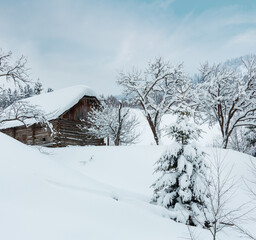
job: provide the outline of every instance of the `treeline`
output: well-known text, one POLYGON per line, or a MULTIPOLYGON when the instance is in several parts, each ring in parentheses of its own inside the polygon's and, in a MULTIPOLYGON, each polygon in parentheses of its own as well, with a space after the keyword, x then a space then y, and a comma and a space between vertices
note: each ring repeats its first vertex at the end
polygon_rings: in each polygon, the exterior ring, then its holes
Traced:
MULTIPOLYGON (((34 95, 38 95, 44 92, 44 88, 43 87, 42 83, 38 81, 39 82, 28 84, 27 83, 24 87, 20 86, 19 88, 13 89, 9 88, 7 89, 3 89, 0 93, 0 108, 5 109, 16 101, 34 96, 34 95)), ((47 89, 45 92, 51 92, 54 90, 51 88, 47 88, 47 89)))

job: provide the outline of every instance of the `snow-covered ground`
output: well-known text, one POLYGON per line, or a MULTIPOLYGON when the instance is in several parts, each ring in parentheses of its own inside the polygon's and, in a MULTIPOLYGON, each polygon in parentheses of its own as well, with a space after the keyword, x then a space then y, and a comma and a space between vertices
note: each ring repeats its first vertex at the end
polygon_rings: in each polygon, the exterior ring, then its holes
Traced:
MULTIPOLYGON (((136 145, 155 145, 155 142, 153 138, 153 135, 150 129, 149 125, 145 119, 145 117, 142 112, 138 109, 132 109, 131 113, 135 114, 139 122, 138 130, 137 130, 140 134, 138 141, 136 145)), ((214 145, 216 141, 216 139, 220 139, 221 138, 220 131, 217 125, 216 125, 211 128, 209 128, 207 124, 204 124, 199 127, 203 130, 202 131, 201 138, 197 141, 200 146, 210 147, 214 145)), ((175 116, 174 116, 170 114, 166 114, 163 118, 161 123, 160 126, 162 129, 167 126, 171 123, 175 122, 175 116)), ((173 142, 173 140, 169 138, 171 137, 166 136, 164 131, 162 131, 162 135, 161 140, 162 144, 167 145, 173 142)))
MULTIPOLYGON (((142 133, 138 144, 133 146, 109 147, 105 146, 97 147, 71 147, 54 149, 40 148, 27 146, 5 135, 0 132, 0 147, 1 151, 0 166, 0 239, 11 240, 98 240, 104 239, 111 240, 159 240, 177 240, 188 238, 188 230, 186 226, 175 222, 169 219, 167 210, 161 207, 150 204, 152 193, 150 186, 158 176, 152 174, 154 170, 154 164, 167 146, 155 146, 151 133, 142 116, 138 111, 137 114, 141 122, 140 128, 142 133)), ((230 204, 230 208, 250 200, 245 190, 244 178, 250 179, 251 175, 249 170, 250 156, 230 150, 222 150, 204 147, 209 160, 217 156, 223 159, 227 165, 226 172, 233 167, 232 174, 240 185, 230 204)), ((206 126, 202 126, 206 132, 200 142, 201 146, 210 146, 214 137, 218 133, 215 129, 209 130, 206 126)), ((205 230, 198 228, 193 228, 199 240, 211 239, 209 233, 205 230)), ((228 229, 220 235, 220 239, 240 239, 239 235, 228 229)), ((256 234, 253 224, 245 224, 248 228, 256 234)), ((165 137, 162 142, 167 144, 172 141, 165 137)), ((171 117, 167 115, 164 123, 170 121, 171 117)))
MULTIPOLYGON (((154 163, 161 154, 165 147, 161 146, 95 147, 71 147, 55 149, 39 149, 24 145, 5 135, 0 133, 1 156, 0 161, 0 239, 11 240, 42 240, 71 240, 98 239, 118 240, 169 239, 176 240, 188 237, 187 227, 169 219, 167 210, 149 203, 152 193, 151 185, 157 176, 153 175, 154 163)), ((248 165, 250 157, 244 154, 232 151, 216 150, 206 147, 209 157, 217 152, 223 156, 230 166, 235 165, 232 173, 238 181, 243 176, 249 177, 248 165)), ((240 187, 233 204, 247 200, 245 194, 242 180, 240 187)), ((198 233, 200 239, 210 239, 207 231, 198 228, 194 231, 198 233)), ((226 234, 222 234, 221 239, 237 239, 232 231, 227 231, 226 234)), ((249 226, 253 231, 253 225, 249 226)))

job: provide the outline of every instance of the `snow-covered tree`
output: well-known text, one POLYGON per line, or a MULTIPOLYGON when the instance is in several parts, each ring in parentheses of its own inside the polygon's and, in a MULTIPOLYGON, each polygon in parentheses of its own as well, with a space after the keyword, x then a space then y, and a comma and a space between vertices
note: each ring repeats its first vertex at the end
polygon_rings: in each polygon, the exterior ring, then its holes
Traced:
POLYGON ((169 62, 165 62, 162 58, 158 58, 153 62, 148 64, 148 67, 143 71, 134 69, 132 72, 127 73, 121 72, 117 83, 122 86, 126 95, 132 96, 133 102, 140 105, 149 125, 154 137, 154 139, 157 145, 160 143, 160 138, 161 134, 160 123, 163 116, 170 111, 170 108, 174 105, 175 101, 174 94, 174 84, 177 79, 182 79, 186 78, 185 73, 184 75, 183 65, 181 64, 175 67, 172 66, 169 62))
POLYGON ((33 90, 29 84, 27 84, 24 88, 24 98, 27 98, 33 96, 34 94, 33 90))
POLYGON ((44 111, 41 110, 41 109, 34 105, 32 105, 24 100, 20 100, 22 101, 17 101, 15 102, 8 108, 0 112, 0 124, 2 124, 11 121, 18 121, 22 122, 25 126, 29 125, 27 120, 31 119, 35 120, 35 122, 45 126, 49 128, 52 132, 54 131, 52 128, 52 124, 50 124, 44 111))
POLYGON ((11 81, 16 85, 20 86, 23 83, 28 83, 30 79, 29 80, 28 70, 26 66, 27 60, 24 56, 22 56, 18 59, 16 61, 12 61, 12 52, 3 52, 0 48, 0 89, 2 89, 3 84, 4 84, 9 81, 10 82, 11 81))
POLYGON ((34 118, 37 122, 48 125, 51 128, 43 111, 42 111, 36 106, 31 105, 25 101, 16 101, 26 97, 24 91, 23 86, 29 84, 30 80, 28 72, 28 68, 26 66, 27 60, 23 55, 15 61, 13 61, 12 56, 12 52, 3 52, 0 48, 0 94, 4 94, 5 103, 9 105, 12 103, 15 103, 6 111, 0 108, 0 124, 4 124, 2 123, 15 120, 23 122, 26 126, 26 119, 34 118), (13 91, 9 88, 7 91, 3 86, 8 82, 12 82, 18 88, 13 91), (20 93, 16 90, 19 89, 20 93))
POLYGON ((122 102, 120 102, 118 107, 103 102, 99 108, 93 108, 88 114, 85 126, 83 126, 84 130, 89 132, 92 135, 98 138, 106 138, 110 140, 114 145, 119 146, 117 145, 131 144, 135 142, 139 135, 136 131, 136 128, 138 124, 138 121, 135 115, 130 112, 130 109, 124 108, 122 102))
POLYGON ((245 152, 255 157, 256 157, 256 126, 254 126, 246 128, 244 135, 244 144, 245 148, 244 152, 245 152))
POLYGON ((2 92, 1 90, 0 97, 0 108, 3 109, 9 106, 10 105, 10 101, 9 97, 8 92, 7 90, 3 90, 2 92))
POLYGON ((22 86, 13 90, 11 88, 5 89, 4 88, 1 92, 0 90, 0 107, 4 109, 5 108, 6 108, 12 104, 16 101, 30 97, 34 95, 35 95, 33 89, 29 83, 25 83, 27 84, 24 87, 22 86))
POLYGON ((55 91, 51 88, 48 88, 47 91, 47 93, 55 91))
MULTIPOLYGON (((163 206, 171 210, 170 217, 175 220, 191 225, 198 225, 198 221, 204 221, 204 215, 207 211, 207 188, 206 190, 207 182, 205 176, 207 174, 208 168, 205 159, 205 153, 196 147, 195 143, 191 142, 198 139, 201 131, 191 120, 193 113, 189 105, 188 98, 190 95, 190 86, 183 80, 177 81, 176 89, 177 93, 177 100, 181 101, 176 105, 176 109, 173 113, 177 116, 176 122, 170 125, 166 130, 167 133, 174 138, 175 142, 167 149, 156 163, 155 172, 159 172, 161 175, 152 186, 154 189, 153 201, 159 205, 163 206)), ((207 227, 209 226, 209 222, 205 221, 203 226, 207 227)))
POLYGON ((242 71, 239 72, 229 68, 220 64, 211 66, 208 64, 203 65, 201 69, 201 80, 197 87, 197 93, 198 111, 200 114, 200 119, 209 123, 210 126, 218 123, 220 128, 223 140, 223 148, 227 148, 229 139, 234 129, 241 126, 251 126, 256 125, 255 121, 256 117, 255 113, 256 109, 256 58, 252 57, 243 61, 242 71))
POLYGON ((37 95, 41 94, 43 90, 42 83, 38 80, 35 84, 34 89, 34 93, 37 95))
MULTIPOLYGON (((179 222, 183 222, 190 225, 197 225, 198 219, 204 219, 205 208, 207 199, 206 181, 205 176, 208 168, 205 159, 205 154, 197 148, 195 144, 188 144, 191 136, 191 138, 196 138, 198 131, 194 129, 194 126, 189 124, 187 116, 188 112, 186 113, 182 112, 182 115, 178 116, 176 124, 171 127, 171 131, 176 140, 164 153, 157 162, 155 172, 159 172, 162 174, 153 185, 154 191, 154 196, 153 200, 159 205, 166 207, 172 211, 171 218, 179 222)), ((207 227, 209 223, 205 221, 205 227, 207 227)))
MULTIPOLYGON (((241 152, 246 152, 246 142, 245 138, 246 128, 244 127, 238 127, 233 130, 231 135, 230 136, 228 144, 228 148, 241 152)), ((223 145, 221 141, 219 141, 219 144, 215 146, 218 147, 222 147, 222 145, 223 145)))
MULTIPOLYGON (((110 95, 108 96, 104 98, 103 98, 105 103, 108 105, 112 105, 113 106, 118 107, 120 103, 116 97, 112 95, 110 95)), ((122 101, 122 105, 125 106, 126 104, 126 102, 122 101)))

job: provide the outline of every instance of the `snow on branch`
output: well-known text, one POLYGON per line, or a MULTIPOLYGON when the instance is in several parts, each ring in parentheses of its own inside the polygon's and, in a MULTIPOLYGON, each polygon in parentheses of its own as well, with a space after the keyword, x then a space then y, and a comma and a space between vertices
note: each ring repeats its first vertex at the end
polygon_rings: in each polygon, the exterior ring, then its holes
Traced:
POLYGON ((0 48, 0 83, 4 82, 4 80, 8 82, 9 81, 13 81, 14 84, 20 86, 21 82, 26 83, 30 81, 29 77, 28 72, 29 69, 26 67, 27 61, 26 57, 22 55, 21 57, 14 62, 10 61, 12 60, 12 52, 6 52, 8 53, 3 52, 0 48))
POLYGON ((136 132, 136 128, 139 124, 137 118, 134 114, 130 112, 130 109, 124 108, 122 102, 120 102, 118 107, 103 102, 99 108, 93 108, 88 114, 88 118, 84 121, 85 125, 80 127, 89 133, 93 136, 99 138, 109 138, 109 140, 117 146, 120 145, 125 145, 135 143, 140 134, 136 132))
POLYGON ((53 130, 52 126, 47 119, 48 119, 48 115, 46 115, 44 111, 41 110, 38 106, 32 105, 25 101, 17 101, 10 106, 7 111, 0 112, 0 125, 3 124, 10 122, 9 123, 8 127, 12 127, 12 123, 16 124, 16 121, 20 122, 27 127, 35 123, 39 123, 46 126, 53 132, 53 130))
POLYGON ((207 122, 211 125, 213 125, 217 122, 221 131, 223 139, 223 147, 227 149, 228 142, 231 134, 236 127, 243 126, 256 126, 256 117, 255 113, 256 109, 256 64, 255 57, 248 59, 243 59, 243 65, 244 71, 239 73, 220 64, 211 66, 207 63, 201 67, 201 80, 196 89, 195 99, 197 102, 197 119, 203 122, 207 122))
POLYGON ((169 112, 171 107, 175 105, 176 101, 175 94, 175 85, 177 80, 186 78, 186 76, 183 69, 183 65, 173 66, 168 62, 165 61, 161 58, 156 58, 154 62, 150 62, 147 67, 144 71, 136 69, 134 69, 130 72, 127 73, 123 72, 120 73, 117 83, 122 86, 125 94, 133 97, 134 103, 139 104, 142 109, 145 116, 147 120, 154 137, 157 146, 160 142, 161 133, 160 124, 163 115, 169 112))

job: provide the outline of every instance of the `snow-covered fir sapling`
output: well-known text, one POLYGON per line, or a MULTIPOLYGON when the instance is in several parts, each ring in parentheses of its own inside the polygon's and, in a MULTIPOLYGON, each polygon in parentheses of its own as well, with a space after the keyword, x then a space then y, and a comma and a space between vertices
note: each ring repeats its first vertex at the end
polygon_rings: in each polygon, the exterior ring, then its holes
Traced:
POLYGON ((205 159, 205 153, 196 147, 196 145, 191 141, 197 140, 200 135, 201 130, 197 128, 196 124, 190 122, 193 112, 184 104, 177 107, 174 113, 177 117, 177 121, 168 128, 167 133, 173 137, 175 141, 163 154, 156 163, 155 172, 159 172, 161 175, 152 186, 154 189, 153 202, 170 210, 170 216, 173 220, 194 226, 198 225, 202 225, 205 227, 209 227, 209 222, 205 220, 205 214, 207 214, 207 204, 208 200, 207 193, 207 182, 205 177, 209 168, 207 166, 205 159))

